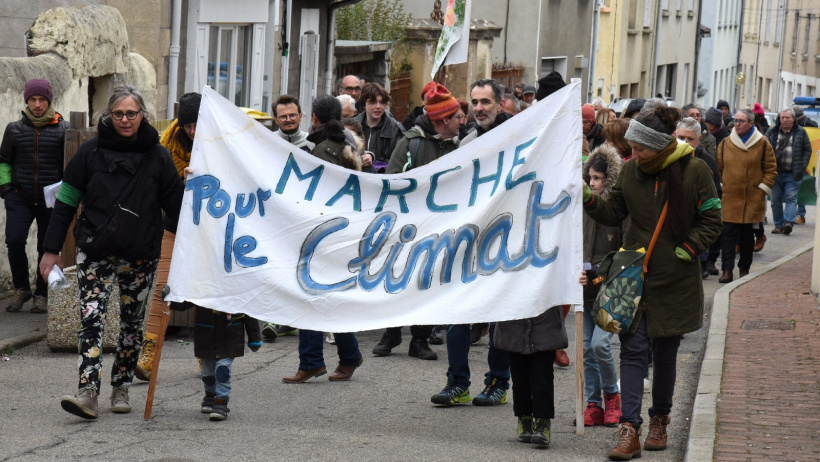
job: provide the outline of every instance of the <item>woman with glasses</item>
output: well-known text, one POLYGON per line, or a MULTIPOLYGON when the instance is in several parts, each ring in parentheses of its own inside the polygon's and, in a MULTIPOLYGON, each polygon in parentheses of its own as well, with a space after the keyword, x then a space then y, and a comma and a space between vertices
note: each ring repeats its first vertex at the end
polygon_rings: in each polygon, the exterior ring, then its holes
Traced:
POLYGON ((46 236, 40 270, 45 280, 53 267, 60 264, 59 254, 72 219, 81 203, 82 211, 74 227, 77 248, 76 261, 81 310, 81 329, 79 333, 79 389, 76 395, 61 397, 61 406, 68 412, 86 419, 96 419, 101 382, 103 329, 112 287, 116 278, 120 292, 120 334, 111 374, 111 412, 126 413, 132 411, 128 395, 142 344, 142 325, 153 279, 157 268, 163 231, 163 210, 166 214, 167 229, 175 232, 183 191, 180 175, 168 152, 159 142, 158 132, 148 122, 149 115, 140 92, 133 87, 125 86, 115 89, 98 124, 98 137, 84 143, 67 166, 46 236))

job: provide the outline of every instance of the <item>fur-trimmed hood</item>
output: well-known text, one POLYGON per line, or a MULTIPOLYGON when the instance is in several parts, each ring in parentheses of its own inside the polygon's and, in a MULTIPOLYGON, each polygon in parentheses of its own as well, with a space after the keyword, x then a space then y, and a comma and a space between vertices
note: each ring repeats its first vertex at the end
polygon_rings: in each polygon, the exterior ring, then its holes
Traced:
POLYGON ((588 157, 582 168, 583 179, 588 185, 591 177, 589 173, 590 167, 599 157, 604 157, 607 162, 606 178, 603 190, 601 194, 601 198, 606 199, 614 186, 623 165, 623 161, 615 148, 607 145, 602 145, 593 150, 588 157))

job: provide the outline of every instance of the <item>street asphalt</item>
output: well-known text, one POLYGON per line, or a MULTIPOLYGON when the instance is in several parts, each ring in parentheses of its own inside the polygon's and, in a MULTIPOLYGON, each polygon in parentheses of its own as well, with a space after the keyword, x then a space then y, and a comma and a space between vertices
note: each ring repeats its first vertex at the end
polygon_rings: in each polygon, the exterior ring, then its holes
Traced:
MULTIPOLYGON (((602 461, 615 441, 615 428, 587 427, 580 436, 573 425, 575 401, 574 313, 567 318, 572 366, 555 370, 556 416, 552 423, 552 445, 546 450, 515 442, 516 423, 511 404, 492 407, 463 406, 442 409, 430 404, 430 397, 445 385, 446 346, 432 346, 439 355, 438 361, 424 361, 406 356, 410 336, 405 328, 404 342, 389 357, 372 357, 371 350, 381 336, 380 330, 358 333, 364 363, 349 382, 330 383, 325 375, 299 385, 283 384, 281 378, 294 373, 298 367, 297 337, 284 337, 265 344, 258 353, 248 352, 234 363, 229 420, 211 423, 198 409, 203 392, 191 337, 169 334, 164 347, 150 422, 143 419, 148 383, 136 381, 131 388, 132 414, 112 414, 109 409, 111 354, 104 355, 100 417, 95 421, 85 421, 61 410, 59 396, 76 392, 77 357, 72 354, 50 352, 45 342, 46 316, 29 313, 30 303, 19 313, 7 313, 0 308, 0 416, 0 461, 101 460, 176 461, 249 460, 345 460, 386 461, 425 460, 523 460, 602 461)), ((721 286, 715 275, 704 281, 707 308, 704 328, 683 337, 678 358, 678 378, 667 451, 644 451, 642 461, 712 460, 709 438, 689 441, 690 425, 694 414, 706 426, 690 429, 695 434, 709 433, 709 400, 693 414, 714 299, 727 304, 729 287, 715 297, 721 286)), ((794 251, 814 243, 815 207, 809 207, 808 224, 797 226, 791 236, 770 235, 772 225, 766 225, 768 240, 763 251, 756 254, 751 277, 794 251)), ((486 369, 487 338, 470 350, 470 366, 473 373, 472 396, 479 394, 486 369)), ((331 371, 338 361, 334 346, 325 344, 326 364, 331 371)), ((644 420, 652 397, 647 392, 644 402, 644 420)), ((612 344, 617 358, 620 349, 617 340, 612 344)), ((720 358, 721 352, 711 352, 709 358, 720 358)))

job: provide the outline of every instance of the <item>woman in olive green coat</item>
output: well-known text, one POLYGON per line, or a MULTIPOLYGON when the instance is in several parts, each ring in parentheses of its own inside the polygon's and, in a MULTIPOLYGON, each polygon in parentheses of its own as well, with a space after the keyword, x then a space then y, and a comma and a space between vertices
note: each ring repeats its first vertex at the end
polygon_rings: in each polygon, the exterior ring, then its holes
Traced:
POLYGON ((686 144, 679 144, 672 135, 681 112, 664 104, 658 104, 634 118, 625 136, 633 152, 633 158, 625 164, 608 199, 592 196, 587 187, 584 192, 584 209, 593 219, 606 226, 617 226, 629 215, 631 224, 624 238, 623 248, 633 250, 648 247, 664 206, 668 199, 668 214, 648 264, 639 310, 629 333, 621 334, 621 377, 622 413, 618 445, 608 453, 611 460, 627 460, 640 455, 641 404, 643 396, 644 359, 652 341, 654 364, 652 397, 653 405, 649 410, 650 424, 644 449, 659 450, 666 448, 666 430, 672 405, 676 372, 676 358, 681 336, 702 327, 703 309, 703 289, 697 255, 704 251, 718 236, 722 227, 720 204, 710 169, 703 161, 692 156, 693 149, 686 144))

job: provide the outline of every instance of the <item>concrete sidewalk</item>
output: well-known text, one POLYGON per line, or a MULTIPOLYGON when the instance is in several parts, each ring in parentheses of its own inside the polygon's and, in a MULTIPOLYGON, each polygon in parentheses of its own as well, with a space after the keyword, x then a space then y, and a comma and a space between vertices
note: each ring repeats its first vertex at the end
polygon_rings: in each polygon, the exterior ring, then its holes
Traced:
POLYGON ((811 281, 812 245, 797 250, 765 268, 720 290, 715 296, 710 327, 693 414, 685 461, 746 461, 765 460, 800 461, 820 460, 820 315, 817 298, 810 291, 811 281))
POLYGON ((14 313, 6 312, 6 307, 12 291, 8 291, 0 296, 0 353, 4 353, 12 350, 21 348, 30 344, 38 342, 46 338, 47 328, 47 314, 34 314, 30 312, 33 301, 26 302, 21 311, 14 313))

